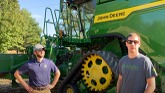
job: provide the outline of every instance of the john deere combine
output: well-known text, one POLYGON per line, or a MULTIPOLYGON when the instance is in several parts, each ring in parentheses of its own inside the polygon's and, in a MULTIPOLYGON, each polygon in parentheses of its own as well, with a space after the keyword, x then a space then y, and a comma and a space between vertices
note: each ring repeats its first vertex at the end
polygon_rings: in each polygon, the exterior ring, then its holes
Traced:
MULTIPOLYGON (((45 15, 43 33, 43 37, 46 41, 46 57, 52 59, 59 68, 61 72, 61 76, 57 86, 56 86, 54 90, 59 93, 116 93, 116 83, 118 74, 117 71, 117 66, 120 58, 127 54, 127 49, 125 45, 126 34, 133 32, 138 33, 141 37, 141 45, 140 52, 148 56, 152 61, 159 75, 156 79, 156 93, 165 93, 165 43, 163 38, 165 37, 165 0, 60 0, 60 9, 52 11, 49 7, 45 9, 45 15), (54 34, 49 35, 48 25, 52 25, 55 30, 54 34)), ((1 70, 1 75, 7 75, 3 73, 12 72, 21 65, 27 58, 31 58, 32 50, 31 52, 32 47, 28 49, 28 54, 26 58, 21 57, 19 58, 25 59, 20 61, 13 61, 9 62, 10 67, 1 70)))

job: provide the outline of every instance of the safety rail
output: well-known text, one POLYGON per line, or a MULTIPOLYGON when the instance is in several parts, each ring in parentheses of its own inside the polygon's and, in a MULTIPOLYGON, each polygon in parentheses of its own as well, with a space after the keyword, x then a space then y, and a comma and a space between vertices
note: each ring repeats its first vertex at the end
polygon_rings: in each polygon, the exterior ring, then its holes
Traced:
MULTIPOLYGON (((61 39, 69 43, 85 43, 90 42, 90 40, 86 32, 88 31, 85 28, 85 21, 86 21, 84 17, 83 17, 85 13, 81 13, 83 12, 82 8, 81 10, 77 5, 71 4, 69 6, 67 2, 63 2, 63 5, 60 6, 60 10, 54 10, 54 15, 52 11, 48 6, 45 10, 44 26, 43 30, 43 34, 48 36, 48 24, 53 24, 55 32, 56 43, 58 46, 60 42, 59 39, 61 40, 61 39), (47 13, 49 9, 50 13, 51 19, 47 19, 47 13), (75 8, 70 8, 73 7, 75 8)), ((54 34, 52 34, 50 35, 54 35, 54 34)))
POLYGON ((60 16, 63 22, 63 25, 62 25, 64 28, 64 34, 66 35, 65 39, 66 38, 68 42, 73 42, 77 43, 75 42, 79 43, 82 42, 80 43, 90 42, 89 37, 89 36, 86 32, 88 31, 85 28, 85 24, 86 26, 85 21, 86 21, 84 17, 83 9, 79 9, 81 8, 77 5, 73 4, 68 4, 68 2, 63 2, 61 6, 61 16, 60 16))

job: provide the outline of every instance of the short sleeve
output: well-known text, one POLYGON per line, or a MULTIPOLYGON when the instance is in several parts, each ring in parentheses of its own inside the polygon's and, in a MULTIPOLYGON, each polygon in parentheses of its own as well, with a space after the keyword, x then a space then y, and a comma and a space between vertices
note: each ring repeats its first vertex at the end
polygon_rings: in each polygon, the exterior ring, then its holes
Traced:
POLYGON ((146 58, 145 62, 146 60, 145 64, 146 62, 145 67, 145 74, 147 79, 154 76, 155 78, 157 75, 157 73, 152 63, 149 58, 146 58))
POLYGON ((121 69, 122 63, 120 59, 118 66, 118 69, 117 70, 118 74, 122 75, 122 70, 121 69))
POLYGON ((24 74, 28 72, 28 62, 23 65, 18 69, 19 73, 20 74, 22 74, 20 75, 24 74))
POLYGON ((53 61, 50 61, 51 71, 54 72, 58 71, 58 69, 56 65, 55 65, 53 61))

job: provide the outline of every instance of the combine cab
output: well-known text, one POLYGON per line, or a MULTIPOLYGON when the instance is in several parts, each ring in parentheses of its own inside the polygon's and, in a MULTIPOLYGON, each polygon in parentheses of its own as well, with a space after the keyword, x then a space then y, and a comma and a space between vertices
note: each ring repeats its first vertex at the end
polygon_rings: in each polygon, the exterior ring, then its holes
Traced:
MULTIPOLYGON (((125 45, 125 41, 127 34, 133 32, 138 33, 141 37, 141 45, 140 52, 145 55, 149 57, 153 63, 159 75, 156 79, 156 88, 155 93, 164 93, 165 91, 164 86, 165 88, 165 44, 163 39, 165 36, 165 17, 164 19, 165 11, 165 0, 60 0, 60 9, 52 11, 48 6, 45 10, 45 15, 43 33, 43 37, 46 41, 46 57, 53 60, 60 70, 61 76, 57 86, 51 91, 58 93, 116 93, 116 84, 118 76, 117 69, 119 59, 123 56, 127 54, 127 49, 125 45), (48 35, 50 24, 54 29, 54 34, 48 35)), ((9 69, 2 69, 5 73, 9 71, 11 72, 16 69, 7 68, 9 69)), ((11 61, 9 64, 13 64, 11 61)), ((17 65, 21 65, 19 62, 17 65)), ((33 57, 29 55, 28 57, 33 57)))

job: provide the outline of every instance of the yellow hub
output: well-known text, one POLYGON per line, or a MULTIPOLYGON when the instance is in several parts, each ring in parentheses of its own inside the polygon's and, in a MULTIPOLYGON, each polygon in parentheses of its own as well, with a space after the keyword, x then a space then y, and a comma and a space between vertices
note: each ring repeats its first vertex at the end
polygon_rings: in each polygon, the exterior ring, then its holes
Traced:
POLYGON ((67 93, 74 93, 72 88, 68 88, 66 92, 67 93))
POLYGON ((110 83, 112 79, 112 72, 108 65, 107 64, 99 55, 94 54, 89 56, 88 56, 86 60, 85 59, 83 64, 81 65, 84 67, 80 70, 84 71, 82 72, 83 78, 84 81, 85 79, 85 84, 87 84, 87 85, 91 90, 100 91, 106 89, 109 84, 110 86, 110 83))

